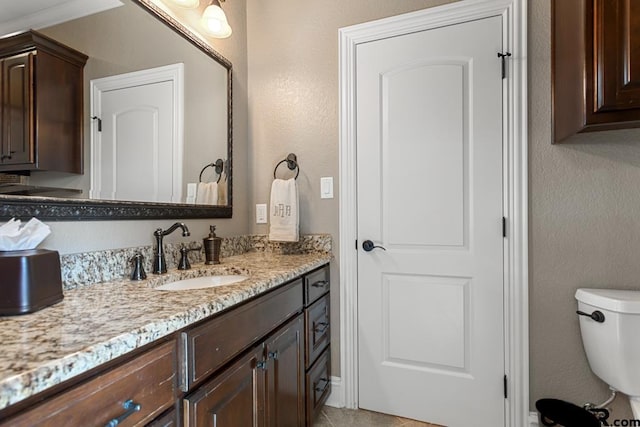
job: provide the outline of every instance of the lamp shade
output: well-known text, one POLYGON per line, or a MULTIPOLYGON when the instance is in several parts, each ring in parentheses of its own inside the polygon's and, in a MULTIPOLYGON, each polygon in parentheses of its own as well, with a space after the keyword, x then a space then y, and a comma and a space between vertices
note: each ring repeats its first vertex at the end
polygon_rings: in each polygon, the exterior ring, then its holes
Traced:
POLYGON ((232 30, 227 20, 225 13, 218 4, 213 4, 219 2, 215 1, 205 9, 202 16, 202 23, 207 33, 217 38, 227 38, 232 34, 232 30))
POLYGON ((199 0, 169 0, 173 3, 181 7, 190 9, 193 8, 197 8, 199 5, 199 0))

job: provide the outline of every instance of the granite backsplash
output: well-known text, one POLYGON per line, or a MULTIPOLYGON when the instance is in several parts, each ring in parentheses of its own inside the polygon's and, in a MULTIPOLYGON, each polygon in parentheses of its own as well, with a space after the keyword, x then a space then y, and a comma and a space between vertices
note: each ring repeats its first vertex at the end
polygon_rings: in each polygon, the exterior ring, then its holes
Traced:
MULTIPOLYGON (((84 253, 61 255, 61 271, 64 290, 69 290, 104 282, 121 279, 129 276, 131 272, 131 258, 138 253, 143 254, 145 271, 150 274, 152 267, 154 249, 153 245, 129 248, 108 250, 84 253)), ((267 252, 284 255, 291 254, 317 253, 321 252, 330 253, 332 249, 332 240, 330 234, 301 235, 299 242, 270 242, 267 235, 247 235, 222 238, 221 251, 221 261, 224 262, 224 258, 245 253, 250 251, 267 252)), ((180 255, 180 249, 184 246, 190 248, 197 248, 202 245, 202 240, 178 243, 164 243, 165 257, 169 268, 176 268, 180 255)), ((204 251, 191 251, 188 256, 191 263, 195 264, 204 262, 204 251)))

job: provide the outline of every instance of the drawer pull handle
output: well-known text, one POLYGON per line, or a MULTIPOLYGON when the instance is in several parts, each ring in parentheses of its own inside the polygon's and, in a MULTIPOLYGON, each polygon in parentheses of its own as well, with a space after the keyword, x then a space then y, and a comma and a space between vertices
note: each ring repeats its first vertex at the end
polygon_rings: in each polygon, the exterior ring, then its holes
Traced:
POLYGON ((330 384, 330 382, 328 379, 322 378, 316 383, 315 390, 316 392, 320 392, 323 395, 328 388, 330 384), (320 385, 321 383, 325 383, 321 386, 320 385))
POLYGON ((318 288, 322 288, 326 287, 329 283, 329 281, 325 280, 321 280, 323 281, 317 281, 310 286, 318 288))
POLYGON ((258 361, 256 364, 256 368, 258 369, 267 370, 267 362, 265 361, 258 361))
POLYGON ((278 351, 274 351, 272 352, 268 352, 268 358, 270 359, 277 360, 278 358, 278 351))
POLYGON ((107 423, 104 427, 114 427, 118 425, 131 415, 141 410, 141 405, 134 402, 134 401, 130 399, 125 401, 122 405, 126 412, 116 418, 114 418, 107 423))
POLYGON ((314 332, 321 334, 325 332, 328 328, 329 327, 329 323, 327 322, 321 322, 317 324, 316 324, 314 328, 314 332))

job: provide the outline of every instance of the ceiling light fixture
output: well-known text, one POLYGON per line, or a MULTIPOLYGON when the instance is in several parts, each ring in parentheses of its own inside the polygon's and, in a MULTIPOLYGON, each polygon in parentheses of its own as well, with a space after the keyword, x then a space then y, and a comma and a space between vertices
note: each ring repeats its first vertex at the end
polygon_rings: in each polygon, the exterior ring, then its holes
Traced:
POLYGON ((200 2, 199 0, 171 0, 173 3, 181 7, 191 9, 196 8, 199 6, 200 2))
POLYGON ((220 6, 220 2, 217 0, 212 0, 210 5, 204 10, 202 17, 202 23, 207 33, 216 38, 227 38, 232 34, 232 30, 227 20, 227 18, 224 12, 220 6))

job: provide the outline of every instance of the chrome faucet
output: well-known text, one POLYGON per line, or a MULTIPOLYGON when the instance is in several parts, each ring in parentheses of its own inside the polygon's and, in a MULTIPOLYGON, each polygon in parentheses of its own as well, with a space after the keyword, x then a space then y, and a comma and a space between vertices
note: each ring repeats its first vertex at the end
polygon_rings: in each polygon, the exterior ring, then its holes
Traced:
POLYGON ((170 234, 178 228, 182 228, 182 236, 185 237, 190 236, 190 233, 187 227, 184 223, 176 222, 171 227, 163 231, 160 227, 154 231, 154 235, 156 239, 156 250, 154 256, 153 270, 153 274, 162 274, 167 272, 166 262, 163 247, 163 237, 170 234))

